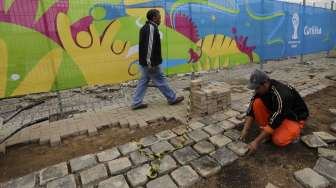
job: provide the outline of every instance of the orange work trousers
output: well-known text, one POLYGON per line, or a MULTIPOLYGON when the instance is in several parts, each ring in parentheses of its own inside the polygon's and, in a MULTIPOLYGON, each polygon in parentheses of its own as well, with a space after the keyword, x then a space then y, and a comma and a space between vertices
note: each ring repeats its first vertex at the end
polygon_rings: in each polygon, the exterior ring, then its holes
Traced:
POLYGON ((285 146, 291 143, 298 138, 299 138, 301 130, 304 126, 304 121, 299 122, 287 119, 284 119, 280 126, 274 130, 270 129, 268 121, 269 121, 270 112, 264 104, 260 98, 254 100, 253 106, 253 110, 255 118, 256 123, 257 122, 261 129, 266 130, 272 130, 270 131, 266 131, 272 133, 272 140, 275 145, 280 146, 285 146))

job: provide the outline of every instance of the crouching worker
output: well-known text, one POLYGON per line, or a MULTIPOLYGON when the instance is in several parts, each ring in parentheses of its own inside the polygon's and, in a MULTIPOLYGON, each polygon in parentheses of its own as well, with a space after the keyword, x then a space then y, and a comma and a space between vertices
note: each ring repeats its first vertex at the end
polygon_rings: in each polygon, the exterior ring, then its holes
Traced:
POLYGON ((260 144, 270 138, 276 146, 285 146, 300 138, 300 134, 301 130, 304 126, 305 121, 309 115, 308 109, 303 99, 295 89, 290 86, 269 78, 267 74, 259 70, 255 70, 250 77, 250 82, 248 86, 249 89, 255 90, 255 93, 251 100, 250 106, 247 111, 247 115, 244 127, 241 133, 240 140, 245 140, 251 126, 256 122, 260 128, 261 132, 252 142, 247 145, 250 153, 255 152, 260 144))

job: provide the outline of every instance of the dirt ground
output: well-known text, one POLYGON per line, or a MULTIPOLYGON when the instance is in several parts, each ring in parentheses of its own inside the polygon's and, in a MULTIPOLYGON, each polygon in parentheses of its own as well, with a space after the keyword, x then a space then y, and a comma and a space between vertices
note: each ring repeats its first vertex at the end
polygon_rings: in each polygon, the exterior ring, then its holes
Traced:
MULTIPOLYGON (((293 172, 306 167, 313 167, 317 158, 316 150, 310 149, 305 146, 301 143, 294 144, 281 149, 277 148, 270 143, 266 143, 260 147, 256 154, 247 158, 242 158, 233 164, 222 169, 220 173, 206 180, 204 180, 192 187, 199 188, 264 188, 268 181, 280 187, 293 188, 298 187, 293 177, 293 172)), ((64 140, 60 146, 51 148, 48 146, 33 145, 17 146, 9 149, 6 157, 0 159, 0 182, 15 178, 54 164, 79 156, 95 152, 147 136, 180 125, 176 122, 169 122, 160 126, 151 127, 141 130, 117 129, 107 129, 99 131, 99 135, 93 137, 81 136, 64 140)), ((305 99, 309 107, 311 115, 303 132, 305 134, 318 130, 327 130, 329 125, 336 120, 334 116, 329 112, 329 108, 336 108, 336 84, 312 95, 307 96, 305 99)), ((249 140, 251 140, 258 133, 258 129, 254 129, 251 134, 249 140)))
POLYGON ((116 128, 101 130, 97 136, 89 137, 85 135, 75 137, 63 140, 61 145, 56 147, 50 147, 46 145, 33 144, 13 147, 8 149, 6 156, 0 159, 0 182, 4 182, 14 178, 22 176, 41 169, 48 166, 56 164, 77 157, 87 154, 98 152, 106 149, 151 135, 155 134, 164 130, 170 129, 180 125, 178 122, 175 121, 163 122, 161 126, 150 126, 144 129, 139 129, 133 130, 116 128))
MULTIPOLYGON (((313 149, 310 149, 302 143, 293 144, 284 148, 278 148, 270 143, 266 143, 261 145, 257 153, 249 157, 243 158, 233 164, 222 169, 220 173, 206 180, 202 180, 198 185, 193 187, 194 188, 247 188, 264 188, 266 184, 270 182, 280 187, 287 188, 293 188, 300 187, 293 177, 293 173, 298 170, 308 167, 313 168, 317 159, 317 151, 313 149)), ((329 111, 329 108, 336 108, 336 84, 312 95, 309 95, 305 97, 310 113, 310 118, 307 122, 302 134, 306 134, 320 130, 328 130, 330 124, 336 121, 336 117, 329 111)), ((251 134, 249 140, 252 140, 258 133, 256 127, 251 134)))

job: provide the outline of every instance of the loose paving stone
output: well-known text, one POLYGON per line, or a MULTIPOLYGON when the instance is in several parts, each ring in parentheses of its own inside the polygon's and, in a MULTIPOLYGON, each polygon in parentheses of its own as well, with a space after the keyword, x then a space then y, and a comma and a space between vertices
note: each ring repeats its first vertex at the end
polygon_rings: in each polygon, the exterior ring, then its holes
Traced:
POLYGON ((336 109, 334 108, 330 108, 329 110, 332 114, 336 116, 336 109))
POLYGON ((212 157, 223 166, 224 166, 228 165, 232 163, 238 159, 238 156, 230 150, 224 147, 223 147, 212 153, 209 155, 212 157))
POLYGON ((63 177, 67 175, 68 174, 68 170, 67 165, 65 162, 59 164, 51 166, 41 170, 39 173, 40 181, 40 185, 44 185, 45 183, 55 179, 63 177))
POLYGON ((148 175, 150 170, 150 166, 147 164, 145 164, 145 165, 138 167, 127 172, 127 178, 133 188, 134 187, 145 185, 148 180, 147 174, 148 175))
POLYGON ((237 141, 240 137, 240 132, 238 130, 232 129, 233 130, 229 130, 225 132, 224 131, 224 135, 228 137, 234 141, 237 141))
POLYGON ((143 146, 143 147, 147 147, 156 143, 160 141, 159 140, 156 136, 150 135, 152 136, 148 136, 140 139, 139 144, 143 146))
POLYGON ((31 174, 15 179, 8 182, 3 185, 4 184, 0 184, 0 187, 3 188, 35 188, 36 179, 36 175, 35 173, 31 173, 31 174))
POLYGON ((171 144, 166 141, 163 141, 159 142, 151 146, 151 150, 155 153, 161 153, 173 151, 175 149, 171 144))
POLYGON ((147 183, 146 187, 149 188, 163 188, 161 187, 168 188, 178 188, 177 186, 170 177, 169 175, 164 175, 166 176, 163 176, 154 180, 153 180, 148 183, 147 183))
POLYGON ((72 172, 76 172, 86 168, 91 167, 97 164, 96 158, 93 154, 89 154, 87 155, 70 160, 71 173, 72 172))
POLYGON ((216 161, 208 156, 203 156, 201 158, 191 162, 192 167, 203 177, 206 178, 211 176, 215 174, 220 171, 221 167, 216 161))
POLYGON ((179 136, 183 135, 188 132, 188 128, 185 126, 178 126, 180 127, 176 127, 171 130, 175 133, 175 134, 179 136))
POLYGON ((324 141, 327 143, 332 143, 336 141, 336 137, 326 132, 313 132, 313 134, 319 137, 324 141))
POLYGON ((200 129, 196 129, 198 130, 194 130, 189 133, 188 134, 189 137, 196 142, 198 142, 202 140, 206 139, 210 136, 209 135, 200 129))
POLYGON ((126 180, 123 175, 117 175, 119 176, 115 176, 103 181, 98 184, 98 188, 129 188, 129 186, 126 180))
POLYGON ((239 112, 232 110, 228 110, 224 112, 224 114, 230 117, 234 117, 240 114, 239 112))
POLYGON ((62 178, 58 179, 57 179, 48 183, 46 187, 49 188, 76 188, 76 183, 74 175, 69 175, 62 178))
POLYGON ((80 174, 80 178, 83 185, 86 185, 95 181, 108 177, 107 170, 104 164, 100 164, 96 166, 83 171, 80 174))
POLYGON ((180 188, 181 187, 189 187, 193 185, 199 181, 200 179, 200 178, 196 172, 188 165, 187 166, 183 166, 177 169, 171 173, 172 178, 173 178, 180 188))
POLYGON ((204 154, 208 154, 214 151, 215 150, 215 146, 209 142, 207 141, 203 141, 196 143, 193 147, 198 153, 202 155, 204 154))
POLYGON ((211 118, 212 117, 205 117, 207 118, 203 118, 203 119, 199 121, 205 125, 209 125, 218 123, 219 121, 219 120, 211 118))
POLYGON ((117 175, 117 174, 126 172, 127 170, 131 168, 132 165, 130 160, 126 157, 124 157, 122 158, 116 159, 109 162, 108 161, 108 166, 111 174, 113 175, 117 175))
POLYGON ((190 124, 189 127, 194 130, 199 129, 205 126, 206 125, 200 122, 194 122, 190 124))
POLYGON ((101 152, 97 154, 98 161, 100 162, 104 162, 113 160, 117 158, 121 155, 117 148, 111 148, 113 149, 109 149, 101 152))
POLYGON ((321 139, 317 136, 312 134, 310 135, 302 136, 301 139, 308 147, 314 148, 327 146, 327 143, 326 143, 321 139))
POLYGON ((314 167, 314 170, 320 174, 328 178, 334 182, 336 182, 336 163, 331 161, 324 158, 319 158, 314 167))
POLYGON ((225 132, 224 131, 224 130, 221 126, 217 125, 210 125, 203 128, 203 130, 209 134, 211 135, 215 135, 221 133, 225 132))
POLYGON ((220 135, 216 135, 209 138, 211 139, 209 139, 211 143, 212 143, 218 147, 220 148, 232 142, 233 141, 229 138, 221 134, 218 134, 220 135))
POLYGON ((232 142, 234 143, 229 143, 227 147, 235 153, 240 156, 244 156, 248 151, 247 144, 246 144, 242 142, 232 142))
POLYGON ((318 151, 319 157, 323 157, 336 162, 336 150, 329 149, 325 148, 318 148, 318 151))
POLYGON ((123 145, 119 146, 119 148, 120 152, 124 155, 126 155, 139 149, 139 145, 135 142, 130 142, 128 143, 127 143, 123 145))
POLYGON ((334 132, 335 134, 336 132, 336 123, 334 123, 330 125, 330 130, 334 132))
POLYGON ((176 134, 170 130, 166 130, 164 131, 163 131, 159 133, 158 133, 155 135, 159 138, 157 139, 164 140, 168 140, 174 137, 176 137, 176 134))
POLYGON ((325 188, 329 186, 330 184, 330 182, 324 177, 320 175, 316 172, 309 168, 304 168, 306 169, 303 169, 294 173, 294 176, 297 181, 305 187, 310 188, 325 188))
POLYGON ((229 121, 225 120, 220 122, 217 124, 217 125, 221 126, 225 131, 235 128, 236 125, 229 121))
POLYGON ((222 121, 226 119, 230 118, 230 117, 223 113, 218 113, 211 116, 214 120, 215 119, 219 121, 222 121))
POLYGON ((177 164, 175 160, 170 156, 169 155, 165 155, 161 160, 156 160, 151 163, 153 165, 161 167, 159 169, 159 173, 160 175, 168 173, 177 168, 177 164))
POLYGON ((229 121, 235 124, 235 125, 239 125, 245 122, 241 120, 240 120, 235 117, 233 117, 227 120, 229 121))
POLYGON ((178 150, 173 153, 174 158, 182 165, 184 165, 193 160, 199 157, 199 154, 195 151, 189 146, 186 147, 178 150))
POLYGON ((177 148, 181 148, 185 146, 191 145, 195 142, 187 136, 185 135, 182 136, 178 136, 171 139, 169 141, 173 146, 177 148))
POLYGON ((149 148, 145 148, 145 149, 140 151, 140 150, 134 152, 130 154, 130 155, 131 160, 136 166, 147 162, 153 159, 147 155, 149 155, 153 153, 149 148))

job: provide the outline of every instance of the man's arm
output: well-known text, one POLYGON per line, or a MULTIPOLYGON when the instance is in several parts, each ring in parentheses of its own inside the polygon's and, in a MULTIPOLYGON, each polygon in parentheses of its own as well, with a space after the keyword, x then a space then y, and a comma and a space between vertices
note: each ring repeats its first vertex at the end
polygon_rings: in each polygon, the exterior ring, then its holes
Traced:
POLYGON ((147 45, 148 43, 147 48, 147 52, 146 61, 148 66, 151 67, 151 58, 153 49, 154 37, 154 26, 150 24, 149 25, 148 36, 147 45))
POLYGON ((269 125, 264 128, 264 132, 265 131, 269 133, 272 134, 275 128, 276 129, 281 124, 284 119, 283 117, 283 113, 285 108, 283 101, 284 101, 283 98, 275 87, 272 87, 272 92, 273 90, 275 100, 273 102, 274 108, 275 106, 275 110, 274 112, 270 114, 269 123, 269 125))

